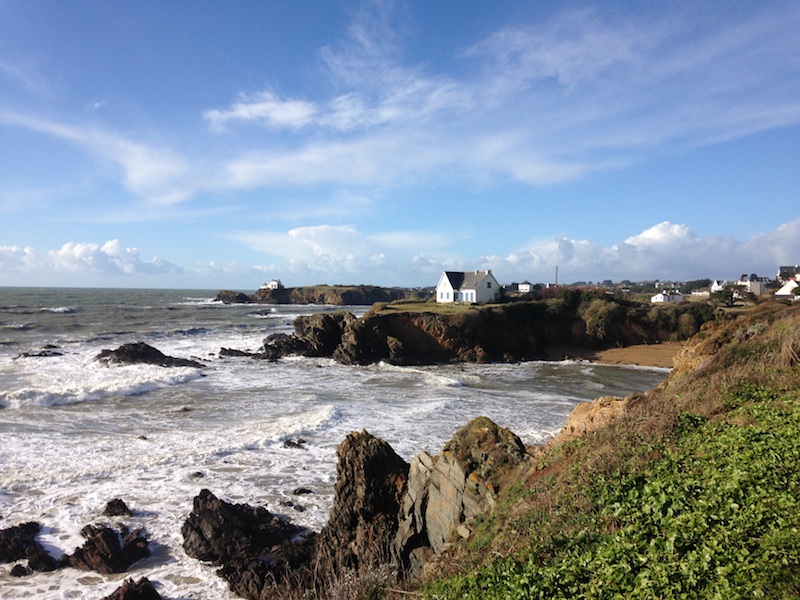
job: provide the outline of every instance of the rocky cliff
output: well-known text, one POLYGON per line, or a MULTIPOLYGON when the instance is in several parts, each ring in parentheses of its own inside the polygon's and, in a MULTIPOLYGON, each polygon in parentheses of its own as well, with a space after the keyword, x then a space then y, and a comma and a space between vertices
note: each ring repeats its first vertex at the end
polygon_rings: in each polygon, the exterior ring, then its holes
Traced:
POLYGON ((344 364, 367 364, 384 361, 399 365, 468 362, 519 361, 561 357, 558 350, 568 347, 602 348, 682 339, 696 332, 705 321, 714 318, 714 313, 700 305, 687 305, 681 308, 670 307, 668 311, 640 305, 624 305, 604 300, 594 300, 590 303, 572 305, 562 302, 518 302, 486 307, 475 306, 456 313, 387 310, 371 311, 358 319, 347 313, 319 314, 299 317, 294 324, 295 332, 291 340, 273 338, 266 340, 263 354, 274 356, 283 352, 311 356, 329 356, 344 364))
POLYGON ((401 288, 387 288, 376 286, 359 285, 355 286, 336 286, 320 285, 272 289, 260 289, 250 296, 241 292, 226 290, 219 291, 215 300, 226 303, 306 304, 331 305, 371 305, 377 302, 387 302, 406 299, 426 299, 430 294, 422 290, 401 288))

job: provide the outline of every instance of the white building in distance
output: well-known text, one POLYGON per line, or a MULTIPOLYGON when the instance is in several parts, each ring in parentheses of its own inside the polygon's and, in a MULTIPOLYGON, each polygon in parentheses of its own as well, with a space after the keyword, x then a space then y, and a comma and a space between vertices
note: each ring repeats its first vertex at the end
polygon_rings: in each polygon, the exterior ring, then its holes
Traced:
POLYGON ((494 302, 499 298, 500 286, 490 270, 480 270, 466 272, 444 271, 436 287, 435 296, 436 302, 443 303, 461 302, 480 303, 494 302))
POLYGON ((284 288, 282 282, 278 279, 272 279, 270 282, 264 283, 260 286, 260 289, 266 289, 275 290, 284 288))
POLYGON ((676 290, 663 290, 663 291, 651 297, 651 303, 675 303, 684 301, 684 296, 676 290))

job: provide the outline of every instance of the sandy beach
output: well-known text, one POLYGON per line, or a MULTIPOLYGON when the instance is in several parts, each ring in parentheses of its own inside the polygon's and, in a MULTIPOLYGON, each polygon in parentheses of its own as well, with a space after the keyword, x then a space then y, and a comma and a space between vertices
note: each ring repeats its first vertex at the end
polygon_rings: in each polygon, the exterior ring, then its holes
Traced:
POLYGON ((683 347, 683 342, 665 342, 657 344, 642 344, 619 348, 614 348, 603 350, 582 349, 574 348, 559 349, 555 358, 571 358, 582 359, 605 364, 620 364, 657 367, 672 368, 674 359, 683 347))

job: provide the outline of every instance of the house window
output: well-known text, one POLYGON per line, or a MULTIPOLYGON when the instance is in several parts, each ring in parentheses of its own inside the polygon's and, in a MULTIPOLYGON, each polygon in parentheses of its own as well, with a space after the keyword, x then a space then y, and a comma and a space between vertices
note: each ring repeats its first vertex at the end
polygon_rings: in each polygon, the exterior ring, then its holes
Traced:
POLYGON ((491 289, 492 286, 490 281, 488 282, 487 283, 487 289, 491 289))

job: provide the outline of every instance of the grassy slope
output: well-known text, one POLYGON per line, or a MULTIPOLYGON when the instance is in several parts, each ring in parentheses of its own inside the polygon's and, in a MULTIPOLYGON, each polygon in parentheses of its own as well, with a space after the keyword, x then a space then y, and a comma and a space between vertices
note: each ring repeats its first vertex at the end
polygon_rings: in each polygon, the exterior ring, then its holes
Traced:
POLYGON ((681 363, 662 386, 634 400, 628 413, 610 428, 555 448, 542 456, 526 480, 506 489, 496 511, 480 523, 469 543, 455 549, 439 563, 439 578, 422 589, 429 598, 800 598, 800 308, 771 305, 760 308, 739 319, 707 328, 694 338, 681 363))

